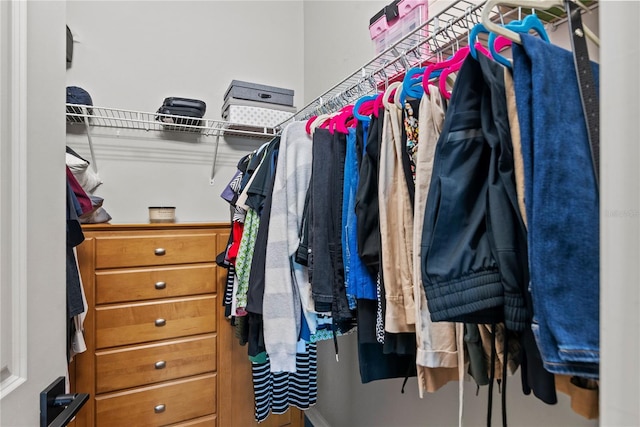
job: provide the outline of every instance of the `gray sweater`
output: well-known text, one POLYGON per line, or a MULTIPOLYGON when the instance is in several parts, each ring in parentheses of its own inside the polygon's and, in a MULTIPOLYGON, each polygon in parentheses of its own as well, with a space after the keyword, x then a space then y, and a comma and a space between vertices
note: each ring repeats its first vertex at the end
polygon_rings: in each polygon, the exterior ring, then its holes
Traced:
POLYGON ((270 359, 271 372, 296 372, 296 349, 301 327, 301 318, 303 311, 312 333, 315 332, 315 314, 305 308, 313 306, 307 268, 294 262, 293 258, 298 247, 299 241, 298 231, 302 220, 305 198, 311 175, 312 153, 312 140, 305 130, 305 122, 293 122, 283 130, 280 144, 272 200, 265 264, 265 286, 263 304, 263 321, 265 346, 270 359))

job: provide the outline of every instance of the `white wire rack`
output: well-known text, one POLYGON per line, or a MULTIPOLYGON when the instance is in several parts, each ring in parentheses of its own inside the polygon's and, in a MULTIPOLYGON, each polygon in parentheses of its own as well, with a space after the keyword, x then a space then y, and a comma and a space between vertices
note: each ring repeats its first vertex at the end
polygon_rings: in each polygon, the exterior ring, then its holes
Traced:
MULTIPOLYGON (((472 27, 481 21, 481 16, 485 1, 469 0, 457 0, 419 26, 369 62, 302 108, 291 118, 279 124, 277 128, 281 129, 290 122, 296 120, 304 120, 316 115, 330 113, 337 111, 346 105, 354 103, 360 97, 374 93, 399 77, 409 68, 420 66, 446 58, 468 44, 468 35, 472 27)), ((534 13, 553 30, 558 25, 567 20, 563 8, 554 8, 547 10, 537 10, 501 6, 498 10, 491 10, 491 18, 494 22, 507 23, 526 15, 534 13)), ((592 10, 598 6, 597 1, 579 0, 592 10)), ((486 41, 486 35, 479 36, 486 41)))
POLYGON ((83 105, 67 104, 67 122, 73 124, 87 124, 94 126, 152 131, 195 133, 207 136, 221 136, 227 133, 236 136, 244 136, 254 138, 266 138, 273 137, 276 133, 275 128, 251 126, 219 120, 204 119, 166 114, 144 112, 130 110, 83 105))
MULTIPOLYGON (((456 0, 360 68, 302 108, 292 117, 273 127, 258 127, 218 120, 196 119, 188 117, 111 108, 67 104, 67 122, 73 124, 85 125, 94 167, 97 172, 90 127, 95 126, 153 131, 190 133, 216 137, 213 164, 210 183, 213 183, 219 140, 220 136, 228 135, 252 138, 272 138, 288 123, 295 120, 304 120, 315 115, 334 112, 362 97, 376 92, 404 74, 410 68, 438 61, 451 55, 468 44, 468 35, 472 27, 481 21, 481 13, 486 1, 470 0, 456 0)), ((558 7, 547 10, 536 10, 501 6, 496 10, 492 10, 489 17, 495 22, 506 23, 535 12, 552 30, 567 19, 564 10, 558 7)), ((598 8, 598 1, 579 0, 591 10, 598 8)))
POLYGON ((212 120, 173 115, 85 105, 66 104, 66 109, 67 124, 84 126, 88 140, 92 167, 97 174, 98 170, 94 148, 91 128, 96 126, 100 127, 172 133, 188 133, 215 137, 214 150, 210 180, 212 186, 214 181, 219 143, 220 137, 225 135, 237 137, 266 139, 273 138, 277 133, 276 128, 264 127, 258 127, 218 120, 212 120))

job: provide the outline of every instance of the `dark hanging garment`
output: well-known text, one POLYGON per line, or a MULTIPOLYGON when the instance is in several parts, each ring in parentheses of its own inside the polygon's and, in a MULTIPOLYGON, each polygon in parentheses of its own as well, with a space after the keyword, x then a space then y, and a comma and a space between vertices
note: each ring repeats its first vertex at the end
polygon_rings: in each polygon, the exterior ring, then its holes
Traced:
POLYGON ((548 404, 557 404, 557 398, 554 375, 545 369, 532 331, 529 329, 523 331, 520 337, 520 342, 522 349, 520 357, 521 369, 521 378, 523 393, 528 396, 531 392, 540 400, 548 404))
POLYGON ((67 182, 67 207, 66 216, 67 220, 66 241, 66 283, 67 305, 67 312, 68 318, 72 318, 84 311, 84 306, 82 298, 81 284, 79 274, 73 249, 84 241, 84 235, 80 224, 78 220, 77 206, 79 205, 75 195, 69 182, 67 182))
POLYGON ((67 318, 67 360, 71 359, 71 348, 76 331, 73 317, 83 313, 85 309, 82 294, 81 282, 74 250, 74 248, 84 241, 84 235, 78 219, 78 213, 82 211, 80 204, 76 197, 68 180, 67 179, 66 216, 66 296, 67 318))
POLYGON ((329 251, 332 260, 333 280, 333 292, 332 315, 334 322, 339 323, 353 319, 353 314, 349 306, 346 292, 345 279, 345 269, 343 256, 342 235, 343 232, 342 221, 344 183, 344 172, 346 153, 346 140, 347 136, 343 133, 335 132, 332 139, 333 149, 333 155, 330 198, 331 212, 329 251))
POLYGON ((528 269, 526 232, 518 207, 515 186, 512 146, 506 103, 504 76, 505 68, 480 54, 477 60, 470 56, 466 59, 459 72, 435 154, 434 167, 425 214, 421 248, 422 279, 432 320, 490 324, 504 321, 508 330, 521 331, 525 329, 530 315, 527 311, 524 298, 528 283, 528 269))
POLYGON ((358 174, 362 163, 362 162, 366 140, 365 138, 368 138, 369 131, 371 124, 370 122, 366 124, 358 120, 356 127, 356 158, 358 166, 358 174))
POLYGON ((380 269, 380 238, 378 192, 378 176, 380 149, 384 111, 381 107, 379 117, 372 116, 360 169, 359 184, 356 196, 357 234, 359 255, 365 264, 373 274, 377 274, 380 269))
MULTIPOLYGON (((261 205, 260 222, 256 238, 249 279, 249 286, 247 296, 247 305, 246 310, 253 313, 262 314, 262 305, 265 283, 265 263, 272 195, 272 191, 275 179, 275 168, 277 161, 279 143, 279 139, 270 154, 271 155, 264 160, 269 162, 269 169, 272 169, 273 174, 265 176, 263 183, 256 183, 256 187, 260 190, 254 190, 254 194, 260 194, 265 196, 260 202, 259 209, 261 205)), ((258 199, 254 197, 253 201, 257 203, 258 199)))
POLYGON ((251 153, 241 159, 238 163, 237 167, 243 174, 240 184, 238 193, 241 193, 245 189, 256 170, 260 164, 265 154, 265 150, 266 150, 275 142, 272 140, 268 145, 260 150, 251 153))
POLYGON ((415 335, 413 335, 413 344, 414 350, 413 354, 404 354, 388 353, 384 351, 384 345, 377 342, 376 333, 376 318, 377 302, 373 300, 357 299, 358 349, 359 367, 362 384, 378 380, 394 378, 403 378, 416 376, 415 351, 415 335))
MULTIPOLYGON (((262 215, 262 210, 265 204, 265 199, 271 192, 277 164, 278 153, 280 144, 280 137, 275 137, 268 145, 265 149, 264 158, 259 167, 254 172, 255 177, 247 190, 247 197, 246 204, 260 215, 262 215)), ((262 157, 260 154, 258 157, 262 157)))
POLYGON ((310 183, 311 189, 310 206, 310 220, 309 241, 312 257, 312 264, 310 268, 310 279, 316 312, 327 313, 332 312, 333 292, 333 283, 332 260, 329 250, 329 241, 332 237, 329 232, 331 219, 331 167, 333 160, 333 146, 332 135, 326 129, 316 129, 313 135, 312 162, 312 177, 310 183))
POLYGON ((318 312, 331 312, 333 319, 336 323, 353 318, 348 305, 344 283, 344 267, 342 255, 342 209, 344 185, 344 163, 346 155, 346 135, 338 133, 331 134, 327 129, 316 129, 313 138, 313 154, 310 207, 312 211, 311 220, 310 241, 313 260, 311 278, 312 293, 315 303, 315 307, 318 312))

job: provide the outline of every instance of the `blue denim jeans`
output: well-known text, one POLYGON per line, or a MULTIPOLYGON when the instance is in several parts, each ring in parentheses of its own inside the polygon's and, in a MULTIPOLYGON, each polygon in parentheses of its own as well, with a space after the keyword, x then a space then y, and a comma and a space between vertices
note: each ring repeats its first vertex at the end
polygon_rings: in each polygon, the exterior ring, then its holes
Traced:
POLYGON ((345 136, 337 133, 331 134, 325 129, 316 129, 313 138, 313 150, 310 209, 311 217, 310 243, 312 258, 311 286, 316 310, 320 312, 331 312, 334 320, 349 319, 352 315, 348 306, 344 283, 344 270, 342 254, 342 201, 344 170, 344 162, 346 154, 345 136))
MULTIPOLYGON (((530 270, 530 284, 534 313, 532 328, 546 369, 552 373, 575 375, 590 378, 598 378, 599 354, 599 200, 572 53, 534 37, 522 34, 522 46, 513 44, 513 73, 521 135, 525 178, 525 199, 528 222, 528 242, 530 270)), ((598 67, 593 64, 594 76, 598 82, 598 67)))

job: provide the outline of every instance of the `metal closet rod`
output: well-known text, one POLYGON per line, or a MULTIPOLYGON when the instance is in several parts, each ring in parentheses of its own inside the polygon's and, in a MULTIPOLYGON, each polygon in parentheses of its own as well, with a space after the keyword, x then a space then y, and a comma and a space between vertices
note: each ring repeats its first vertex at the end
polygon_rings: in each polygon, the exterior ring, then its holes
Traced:
MULTIPOLYGON (((412 67, 418 66, 446 53, 453 53, 459 48, 468 44, 467 37, 471 27, 480 21, 479 13, 485 5, 485 1, 478 2, 473 0, 457 0, 381 53, 362 67, 332 87, 303 107, 292 117, 275 126, 280 130, 287 124, 295 120, 303 120, 317 114, 334 112, 363 96, 376 92, 380 84, 412 67), (425 45, 429 47, 428 54, 424 55, 425 45), (423 33, 425 29, 430 29, 426 38, 423 33)), ((529 14, 531 9, 515 8, 504 8, 492 14, 492 19, 496 22, 507 23, 515 19, 521 19, 522 13, 529 14)), ((554 9, 546 10, 534 10, 541 20, 549 24, 552 31, 567 19, 563 10, 559 10, 559 14, 554 13, 554 9)), ((582 0, 591 11, 598 7, 598 1, 591 2, 582 0)))
POLYGON ((291 118, 275 126, 281 129, 290 121, 306 119, 322 106, 334 111, 347 104, 351 99, 364 94, 373 92, 377 89, 377 85, 412 66, 423 63, 434 58, 437 54, 458 45, 464 45, 464 40, 469 30, 469 26, 480 21, 479 11, 485 3, 469 0, 457 0, 435 15, 381 53, 362 67, 332 87, 303 107, 291 118), (420 51, 426 43, 430 47, 428 56, 423 56, 420 51), (422 35, 425 29, 430 29, 427 36, 422 35), (449 32, 457 36, 452 38, 449 32), (434 53, 432 47, 437 47, 434 53), (381 79, 375 81, 376 76, 381 79), (457 25, 456 31, 452 28, 457 25), (370 86, 365 89, 365 85, 370 86))

